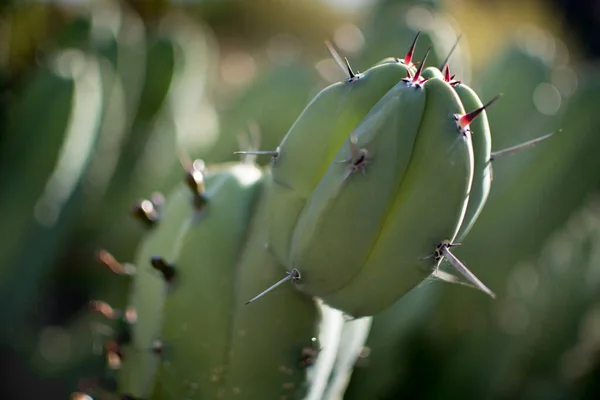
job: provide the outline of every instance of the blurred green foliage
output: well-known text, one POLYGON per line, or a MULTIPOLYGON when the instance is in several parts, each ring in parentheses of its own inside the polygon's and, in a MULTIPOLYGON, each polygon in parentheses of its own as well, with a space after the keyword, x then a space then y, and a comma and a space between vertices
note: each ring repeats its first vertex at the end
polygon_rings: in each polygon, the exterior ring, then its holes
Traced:
MULTIPOLYGON (((435 50, 428 63, 439 66, 461 34, 460 20, 443 1, 382 1, 371 10, 332 9, 318 2, 258 1, 182 2, 150 1, 70 3, 2 3, 0 22, 0 100, 3 105, 0 136, 0 255, 3 261, 0 270, 0 338, 5 367, 21 364, 18 374, 37 383, 6 385, 6 398, 65 398, 83 378, 103 375, 107 368, 101 350, 102 324, 86 310, 89 299, 101 298, 118 308, 124 305, 130 281, 101 267, 96 251, 107 248, 120 262, 130 261, 142 236, 152 228, 131 216, 131 206, 157 192, 168 192, 183 178, 190 159, 202 158, 211 163, 237 159, 232 153, 239 148, 274 148, 316 92, 342 76, 322 44, 328 38, 362 70, 386 56, 403 57, 418 30, 423 34, 415 55, 418 61, 430 44, 435 50), (51 381, 52 391, 39 382, 51 381)), ((458 286, 429 280, 374 320, 363 358, 357 362, 345 399, 456 398, 585 399, 598 394, 598 239, 600 223, 597 201, 585 202, 599 187, 600 71, 591 61, 580 58, 569 41, 533 27, 505 39, 505 46, 480 65, 472 65, 469 44, 478 38, 463 36, 450 60, 451 71, 478 90, 484 100, 501 91, 505 96, 488 111, 496 151, 563 127, 563 132, 538 147, 493 161, 494 181, 488 204, 457 255, 501 297, 492 303, 478 292, 458 286)))

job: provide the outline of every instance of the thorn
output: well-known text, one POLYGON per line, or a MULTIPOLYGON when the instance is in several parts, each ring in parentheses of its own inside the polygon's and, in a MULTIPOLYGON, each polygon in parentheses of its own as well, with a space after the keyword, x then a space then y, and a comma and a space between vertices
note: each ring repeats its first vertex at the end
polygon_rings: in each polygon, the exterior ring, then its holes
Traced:
POLYGON ((276 158, 277 157, 279 156, 279 147, 277 150, 271 151, 237 151, 232 154, 239 155, 257 155, 259 156, 264 155, 268 155, 276 158))
POLYGON ((490 162, 495 160, 496 158, 500 157, 526 149, 534 146, 558 133, 562 132, 562 129, 558 129, 558 130, 537 138, 531 140, 512 147, 507 148, 496 152, 492 152, 490 159, 490 162))
POLYGON ((344 164, 351 164, 351 171, 352 173, 361 171, 366 176, 366 163, 370 160, 368 151, 363 148, 359 148, 357 144, 357 137, 352 134, 349 140, 350 145, 351 157, 347 159, 340 161, 335 162, 338 164, 346 163, 344 164))
POLYGON ((444 67, 444 80, 449 83, 451 80, 449 68, 449 65, 446 63, 444 67))
POLYGON ((417 83, 421 77, 421 74, 431 49, 431 47, 429 47, 414 77, 413 78, 413 83, 417 83))
POLYGON ((403 79, 402 81, 408 83, 409 86, 421 87, 421 86, 425 81, 425 79, 421 77, 421 74, 423 69, 426 62, 426 60, 431 50, 430 46, 427 51, 414 76, 411 76, 410 72, 408 72, 408 77, 403 79))
POLYGON ((408 66, 413 66, 412 62, 416 45, 419 37, 422 31, 418 31, 414 39, 412 44, 404 58, 404 63, 408 66))
POLYGON ((345 62, 349 77, 347 80, 347 82, 351 82, 356 80, 359 79, 359 74, 355 74, 351 67, 347 57, 344 57, 345 62))
POLYGON ((149 227, 154 227, 159 220, 159 212, 157 208, 151 200, 145 199, 134 204, 131 209, 131 214, 136 218, 140 220, 145 223, 149 227))
POLYGON ((96 255, 99 262, 110 269, 114 273, 120 275, 134 275, 135 271, 135 267, 130 264, 122 264, 117 261, 107 250, 99 249, 96 255))
POLYGON ((450 76, 449 64, 445 64, 444 73, 444 81, 448 83, 452 86, 462 83, 462 81, 459 81, 454 79, 456 75, 454 75, 450 76))
MULTIPOLYGON (((326 46, 331 55, 334 60, 338 65, 345 75, 348 75, 348 71, 344 62, 339 54, 331 43, 330 41, 326 40, 325 43, 326 46)), ((352 78, 351 74, 350 76, 349 74, 348 79, 352 78)))
POLYGON ((93 312, 100 314, 107 319, 113 320, 117 318, 119 313, 111 307, 108 303, 94 300, 89 302, 89 309, 93 312))
POLYGON ((119 369, 123 358, 123 354, 122 350, 116 341, 110 341, 105 345, 107 363, 109 367, 114 370, 119 369))
POLYGON ((194 198, 194 202, 197 209, 201 209, 206 205, 207 201, 205 194, 206 190, 205 185, 204 174, 206 170, 206 163, 202 160, 198 159, 193 162, 191 168, 187 170, 186 175, 185 182, 192 192, 194 198))
POLYGON ((444 241, 436 247, 436 253, 439 253, 449 261, 455 269, 480 290, 487 294, 492 298, 495 299, 496 295, 484 284, 455 256, 450 252, 449 248, 454 246, 447 241, 444 241))
MULTIPOLYGON (((238 134, 237 137, 238 147, 246 149, 247 152, 252 152, 256 150, 260 147, 261 139, 260 127, 257 122, 252 120, 247 123, 247 128, 238 134)), ((252 164, 255 162, 256 156, 255 154, 246 154, 239 154, 243 156, 241 158, 241 162, 247 164, 252 164)))
POLYGON ((481 107, 468 113, 464 115, 459 118, 459 122, 462 127, 465 128, 482 112, 500 98, 500 97, 504 94, 500 93, 493 98, 487 103, 481 107))
POLYGON ((355 78, 356 75, 355 74, 352 69, 348 60, 347 57, 344 57, 344 59, 349 76, 350 79, 355 78))
POLYGON ((267 293, 271 291, 282 284, 288 281, 296 282, 300 280, 301 280, 301 276, 300 272, 296 269, 295 268, 290 272, 286 272, 287 276, 276 283, 267 289, 245 303, 246 305, 251 303, 258 299, 267 293))
POLYGON ((203 170, 195 167, 197 162, 194 162, 193 167, 187 171, 186 176, 186 183, 191 190, 196 194, 201 194, 205 192, 205 186, 203 170))
POLYGON ((176 270, 174 266, 166 262, 162 257, 158 256, 153 256, 151 259, 151 265, 163 275, 164 280, 168 283, 172 282, 176 274, 176 270))
POLYGON ((453 45, 446 58, 442 64, 441 65, 440 69, 441 69, 450 62, 448 61, 456 49, 462 37, 462 34, 458 36, 457 39, 453 45))

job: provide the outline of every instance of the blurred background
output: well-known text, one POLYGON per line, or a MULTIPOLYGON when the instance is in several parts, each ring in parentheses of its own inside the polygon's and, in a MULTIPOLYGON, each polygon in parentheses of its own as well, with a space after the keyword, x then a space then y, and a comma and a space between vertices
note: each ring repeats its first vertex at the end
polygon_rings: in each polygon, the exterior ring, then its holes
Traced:
POLYGON ((370 387, 362 382, 364 372, 377 361, 377 336, 383 330, 394 335, 394 383, 387 398, 582 399, 600 397, 600 203, 597 197, 600 180, 600 66, 600 3, 592 0, 302 0, 243 0, 1 1, 0 6, 0 364, 0 391, 2 399, 67 399, 86 379, 104 376, 107 364, 102 350, 103 320, 89 310, 89 301, 100 298, 118 309, 126 304, 129 278, 108 268, 106 250, 122 263, 132 262, 139 241, 152 225, 138 207, 145 198, 158 202, 157 193, 167 193, 184 176, 180 160, 202 158, 208 163, 237 160, 231 153, 241 148, 274 149, 308 102, 322 88, 345 77, 323 45, 327 38, 361 72, 384 57, 403 57, 418 31, 422 32, 415 55, 419 61, 430 44, 434 48, 426 64, 440 66, 460 36, 450 60, 451 73, 477 90, 484 102, 501 91, 505 95, 488 112, 496 151, 561 128, 563 132, 531 150, 494 161, 494 180, 489 201, 473 231, 456 253, 500 298, 493 303, 477 292, 454 284, 427 284, 401 302, 402 323, 392 329, 375 325, 370 345, 371 355, 358 363, 347 393, 350 399, 369 399, 370 387))

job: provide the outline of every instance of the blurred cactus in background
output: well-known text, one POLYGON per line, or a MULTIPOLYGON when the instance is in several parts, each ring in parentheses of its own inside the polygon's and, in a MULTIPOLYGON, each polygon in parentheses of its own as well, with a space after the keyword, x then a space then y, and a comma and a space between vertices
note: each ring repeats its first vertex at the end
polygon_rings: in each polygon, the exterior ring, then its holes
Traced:
MULTIPOLYGON (((138 399, 220 398, 332 400, 472 397, 498 399, 592 399, 600 393, 598 289, 600 148, 600 77, 591 25, 572 28, 567 21, 581 21, 571 10, 563 20, 561 8, 542 1, 480 3, 475 1, 391 0, 346 2, 333 0, 287 1, 96 1, 80 2, 1 2, 0 9, 0 212, 2 216, 0 251, 0 361, 6 373, 0 387, 3 398, 18 399, 114 398, 116 393, 138 399), (358 99, 333 104, 352 118, 336 126, 337 113, 306 125, 304 113, 325 89, 385 62, 399 63, 411 80, 428 50, 424 75, 450 71, 445 83, 469 85, 484 102, 503 94, 485 113, 491 130, 493 181, 486 205, 454 254, 498 295, 495 301, 457 283, 449 262, 443 258, 437 278, 430 276, 383 311, 356 320, 310 296, 313 286, 297 287, 289 259, 310 264, 303 247, 282 250, 279 241, 289 240, 288 221, 265 224, 266 219, 299 207, 297 198, 284 191, 275 162, 286 133, 311 127, 305 161, 322 151, 322 174, 342 143, 317 150, 326 129, 344 130, 357 125, 391 87, 358 99), (499 152, 560 129, 562 133, 517 154, 499 152), (290 281, 254 303, 242 305, 286 274, 290 281), (348 61, 331 58, 324 41, 330 41, 348 61), (239 151, 273 150, 267 155, 233 154, 239 151), (412 64, 401 64, 415 42, 412 64), (220 266, 213 270, 201 269, 204 263, 220 266)), ((344 242, 333 245, 305 234, 307 243, 331 249, 331 258, 344 242)), ((294 163, 289 171, 310 173, 294 163)), ((355 309, 369 301, 352 298, 355 309)), ((303 229, 310 233, 314 223, 308 218, 303 229)), ((318 298, 338 301, 329 291, 318 298)), ((578 14, 594 14, 588 7, 578 14)))

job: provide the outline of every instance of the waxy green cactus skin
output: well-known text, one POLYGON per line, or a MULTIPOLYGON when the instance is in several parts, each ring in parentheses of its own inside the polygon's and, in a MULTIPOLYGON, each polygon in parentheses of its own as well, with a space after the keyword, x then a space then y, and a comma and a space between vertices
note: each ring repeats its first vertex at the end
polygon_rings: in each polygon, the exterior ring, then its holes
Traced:
POLYGON ((338 290, 348 284, 366 262, 369 251, 375 244, 382 226, 393 203, 397 189, 405 176, 425 106, 426 96, 424 89, 410 87, 402 82, 388 92, 375 106, 351 134, 357 137, 357 147, 368 149, 368 156, 374 158, 364 164, 365 174, 352 171, 348 163, 334 163, 353 157, 348 141, 341 146, 331 165, 310 196, 298 220, 293 235, 289 266, 302 272, 303 280, 302 288, 315 295, 322 296, 338 290))
POLYGON ((235 305, 236 263, 246 237, 249 223, 262 172, 254 167, 241 164, 220 173, 212 172, 211 179, 207 184, 205 196, 209 204, 197 210, 189 200, 183 210, 188 211, 180 241, 178 254, 173 260, 177 275, 165 300, 161 339, 168 346, 160 370, 160 389, 169 395, 179 397, 216 398, 224 379, 227 363, 231 326, 235 305), (207 307, 198 307, 198 304, 211 304, 207 307))
POLYGON ((278 150, 278 154, 271 166, 274 186, 270 194, 269 244, 274 254, 281 260, 288 259, 294 225, 307 199, 325 172, 342 144, 347 140, 348 136, 374 105, 398 82, 407 76, 406 67, 399 64, 387 64, 374 67, 355 77, 332 85, 322 90, 308 105, 285 136, 278 150))
POLYGON ((168 199, 161 222, 142 247, 138 256, 138 274, 135 278, 133 304, 137 311, 137 322, 133 328, 133 345, 126 353, 119 392, 138 398, 187 398, 191 399, 218 398, 279 398, 284 395, 294 398, 307 391, 307 366, 302 361, 303 352, 318 352, 320 311, 315 301, 289 286, 281 287, 277 294, 278 302, 262 302, 251 308, 244 305, 246 299, 280 276, 282 268, 266 248, 265 203, 257 205, 264 180, 262 171, 253 165, 230 164, 207 171, 203 197, 206 202, 198 210, 187 187, 180 185, 168 199), (151 269, 150 260, 159 255, 176 270, 174 277, 166 283, 159 271, 151 269), (152 352, 160 340, 160 353, 152 352), (292 309, 295 316, 290 322, 287 318, 292 309))
MULTIPOLYGON (((474 175, 473 184, 469 193, 469 201, 464 219, 456 238, 456 241, 460 242, 465 238, 480 214, 486 202, 490 192, 492 179, 492 168, 491 155, 492 139, 486 111, 485 110, 476 118, 470 122, 469 127, 471 131, 471 138, 474 155, 474 175)), ((483 104, 475 92, 465 84, 460 83, 452 86, 460 98, 466 110, 476 110, 483 106, 483 104)))
POLYGON ((321 296, 326 303, 338 308, 355 317, 373 315, 388 307, 417 285, 431 273, 437 262, 425 260, 435 249, 435 244, 445 240, 453 241, 457 233, 465 213, 473 175, 473 151, 468 132, 464 136, 459 132, 453 114, 465 114, 460 100, 449 84, 439 79, 430 79, 424 83, 423 88, 426 92, 426 105, 408 170, 400 186, 380 232, 377 242, 371 250, 367 261, 349 283, 337 291, 321 296), (377 292, 377 296, 369 295, 377 292))
POLYGON ((167 198, 160 224, 151 232, 141 244, 135 261, 136 269, 132 287, 132 292, 129 305, 135 309, 137 315, 136 322, 132 327, 132 342, 125 350, 127 356, 119 375, 119 391, 135 398, 146 398, 151 392, 155 375, 159 365, 159 356, 152 351, 153 345, 160 340, 160 329, 162 322, 162 312, 167 290, 164 280, 160 273, 151 266, 152 257, 159 255, 168 262, 173 262, 177 257, 181 244, 181 237, 185 234, 186 222, 190 216, 188 205, 190 201, 189 188, 182 186, 176 188, 167 198))
MULTIPOLYGON (((248 242, 240 256, 237 271, 235 319, 231 333, 230 360, 226 382, 228 391, 225 398, 237 398, 242 394, 248 398, 300 398, 306 390, 306 366, 303 360, 303 353, 315 357, 321 346, 312 338, 318 338, 318 328, 321 318, 321 314, 314 300, 297 291, 292 285, 282 285, 273 293, 278 300, 273 302, 263 301, 245 305, 247 300, 281 278, 282 267, 266 246, 268 229, 264 222, 268 211, 268 202, 262 201, 253 220, 248 242)), ((269 192, 271 181, 267 178, 265 191, 269 192)))

